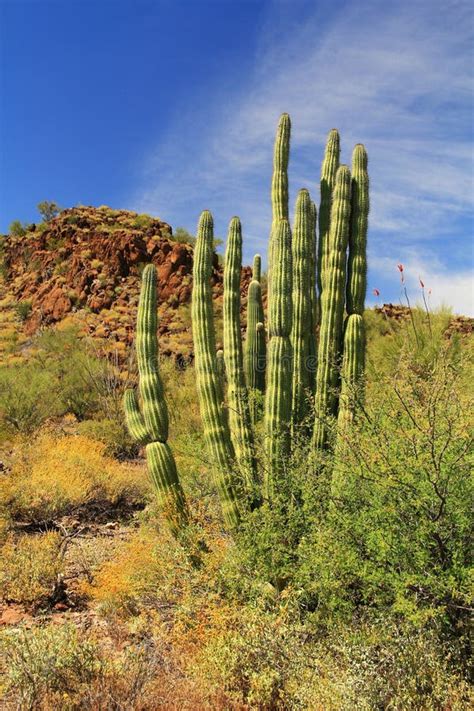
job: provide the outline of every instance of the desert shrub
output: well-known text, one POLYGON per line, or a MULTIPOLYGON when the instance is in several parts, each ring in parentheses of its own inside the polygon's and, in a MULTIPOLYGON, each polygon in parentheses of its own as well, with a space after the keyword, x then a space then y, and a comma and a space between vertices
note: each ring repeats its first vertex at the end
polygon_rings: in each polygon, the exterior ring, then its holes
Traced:
POLYGON ((153 222, 153 217, 147 214, 139 214, 133 219, 132 223, 132 227, 139 229, 145 229, 151 226, 153 222))
POLYGON ((138 454, 139 447, 131 437, 123 421, 118 418, 114 420, 103 418, 95 420, 84 420, 78 424, 78 432, 83 435, 91 439, 101 442, 105 445, 104 454, 121 459, 132 458, 138 454))
POLYGON ((117 504, 122 501, 131 505, 144 502, 148 489, 148 481, 143 467, 120 463, 104 455, 105 445, 80 435, 64 436, 45 432, 38 435, 33 441, 19 445, 12 463, 12 470, 6 478, 1 498, 13 517, 28 520, 46 520, 63 515, 80 506, 96 501, 117 504))
POLYGON ((44 627, 36 626, 29 630, 22 629, 3 634, 1 639, 2 655, 5 660, 4 666, 6 698, 18 702, 20 708, 29 709, 52 708, 55 703, 58 708, 70 709, 79 708, 71 703, 71 696, 85 690, 101 672, 104 663, 100 657, 97 643, 89 639, 81 639, 74 625, 61 625, 44 627), (48 700, 49 706, 41 705, 48 700))
POLYGON ((31 301, 25 300, 17 303, 15 307, 15 312, 18 319, 22 322, 26 321, 30 314, 31 313, 32 305, 31 301))
POLYGON ((20 220, 16 220, 11 223, 9 227, 9 231, 10 235, 17 237, 22 237, 26 235, 27 231, 27 227, 25 223, 21 223, 20 220))
POLYGON ((195 244, 195 237, 189 233, 186 229, 181 227, 177 227, 174 231, 173 235, 171 237, 172 240, 176 242, 181 243, 193 245, 195 244))
POLYGON ((14 431, 27 434, 31 433, 49 418, 61 414, 61 405, 56 380, 49 371, 38 368, 32 362, 13 366, 0 368, 0 417, 9 428, 14 431))
POLYGON ((4 601, 39 605, 47 600, 53 591, 59 575, 62 571, 63 565, 60 555, 61 536, 53 531, 38 535, 22 535, 18 537, 9 536, 1 549, 0 572, 0 595, 4 601))

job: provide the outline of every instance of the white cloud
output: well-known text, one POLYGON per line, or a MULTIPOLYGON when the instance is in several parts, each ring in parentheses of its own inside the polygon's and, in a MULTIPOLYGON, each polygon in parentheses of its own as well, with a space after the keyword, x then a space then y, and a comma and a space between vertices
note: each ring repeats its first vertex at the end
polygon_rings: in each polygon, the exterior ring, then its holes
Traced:
POLYGON ((336 125, 342 134, 344 162, 350 161, 350 146, 361 140, 369 150, 372 189, 371 240, 375 256, 372 273, 387 241, 402 256, 428 241, 438 265, 431 275, 439 291, 454 308, 465 309, 466 273, 450 274, 450 253, 445 244, 447 234, 458 243, 471 238, 466 233, 472 214, 472 153, 469 141, 472 103, 472 10, 467 0, 401 0, 393 5, 369 0, 356 3, 347 2, 337 10, 328 3, 274 2, 268 13, 256 55, 254 74, 234 91, 227 89, 202 98, 199 106, 191 106, 155 149, 147 165, 147 188, 134 195, 131 206, 158 214, 175 225, 194 226, 201 208, 213 210, 218 234, 223 235, 231 215, 240 214, 246 235, 246 260, 257 250, 265 252, 270 214, 269 191, 273 134, 279 113, 288 109, 293 121, 291 173, 292 199, 297 188, 304 184, 317 196, 320 162, 327 130, 336 125))

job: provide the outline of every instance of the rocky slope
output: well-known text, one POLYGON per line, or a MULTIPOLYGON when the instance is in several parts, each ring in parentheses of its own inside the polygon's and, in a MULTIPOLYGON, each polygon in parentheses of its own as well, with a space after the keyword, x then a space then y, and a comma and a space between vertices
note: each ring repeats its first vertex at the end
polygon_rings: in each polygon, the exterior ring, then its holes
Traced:
MULTIPOLYGON (((3 252, 4 272, 8 292, 19 305, 26 333, 31 335, 43 326, 61 322, 77 324, 84 333, 106 340, 109 347, 124 357, 133 338, 139 290, 139 278, 144 266, 150 262, 156 265, 159 279, 160 347, 163 354, 172 354, 178 359, 191 357, 192 353, 189 312, 192 283, 193 247, 189 244, 175 242, 170 225, 158 219, 123 210, 115 210, 105 207, 75 207, 63 211, 49 222, 31 226, 25 236, 4 238, 3 252)), ((222 272, 216 254, 212 278, 218 314, 222 295, 222 272)), ((250 279, 250 267, 242 269, 242 288, 244 295, 250 279)))

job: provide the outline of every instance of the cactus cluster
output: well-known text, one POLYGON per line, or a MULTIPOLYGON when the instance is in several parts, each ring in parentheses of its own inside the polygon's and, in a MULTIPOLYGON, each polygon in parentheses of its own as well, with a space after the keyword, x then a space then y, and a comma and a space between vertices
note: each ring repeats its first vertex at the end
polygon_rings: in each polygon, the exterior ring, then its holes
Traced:
MULTIPOLYGON (((269 244, 266 318, 262 294, 261 257, 256 255, 247 297, 247 329, 242 344, 240 275, 242 262, 242 227, 236 216, 230 222, 224 265, 223 351, 216 351, 211 278, 213 259, 213 219, 207 210, 200 216, 194 256, 192 314, 196 380, 204 436, 210 456, 226 524, 235 529, 245 509, 259 504, 262 498, 270 503, 287 466, 294 442, 300 444, 302 433, 308 443, 309 468, 314 468, 314 454, 333 448, 332 432, 350 426, 363 391, 365 341, 363 315, 366 286, 366 249, 369 203, 366 149, 359 143, 353 151, 352 168, 340 164, 340 138, 336 128, 329 133, 321 173, 319 211, 306 188, 297 195, 293 228, 289 221, 288 168, 291 126, 288 114, 281 115, 275 143, 271 193, 272 219, 269 244), (264 452, 256 452, 255 431, 263 418, 264 452)), ((137 350, 140 379, 141 411, 134 392, 126 392, 125 405, 129 429, 139 442, 146 445, 149 467, 165 512, 173 527, 186 525, 189 513, 167 440, 167 411, 156 363, 156 287, 153 267, 145 268, 137 323, 137 350)))

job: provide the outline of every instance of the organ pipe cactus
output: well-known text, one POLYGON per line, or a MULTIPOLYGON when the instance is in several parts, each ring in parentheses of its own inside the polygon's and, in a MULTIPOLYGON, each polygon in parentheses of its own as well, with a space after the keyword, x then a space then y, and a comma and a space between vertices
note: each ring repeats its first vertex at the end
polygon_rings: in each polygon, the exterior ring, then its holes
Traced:
MULTIPOLYGON (((241 222, 235 217, 230 223, 224 269, 224 352, 216 353, 211 279, 213 264, 213 220, 208 210, 201 214, 194 253, 192 315, 196 379, 204 437, 211 456, 226 525, 235 529, 245 509, 259 502, 260 496, 252 496, 261 483, 265 497, 271 506, 289 466, 292 435, 298 443, 306 436, 311 467, 314 453, 331 445, 329 434, 336 419, 340 433, 352 422, 362 391, 365 345, 363 314, 366 285, 366 245, 369 202, 368 190, 367 155, 362 145, 355 146, 351 174, 347 166, 339 166, 340 138, 336 128, 329 133, 321 173, 321 201, 319 211, 304 188, 297 197, 293 235, 289 223, 288 194, 288 167, 291 123, 288 114, 281 115, 274 148, 272 187, 272 221, 269 246, 267 306, 268 344, 266 338, 261 282, 261 259, 257 254, 248 291, 245 348, 241 344, 240 282, 242 250, 241 222), (264 467, 260 482, 259 457, 254 444, 254 429, 259 419, 252 405, 252 394, 261 393, 263 402, 264 467), (314 393, 314 419, 307 417, 314 393), (344 311, 347 315, 343 333, 344 311)), ((150 365, 156 361, 156 289, 151 283, 151 272, 145 270, 138 318, 137 349, 140 378, 141 410, 134 392, 124 394, 128 425, 135 439, 146 446, 150 469, 165 508, 182 525, 187 522, 188 513, 171 452, 167 447, 168 415, 157 368, 150 365)), ((343 450, 336 446, 334 456, 343 450)))
POLYGON ((235 454, 231 439, 225 403, 217 367, 212 295, 210 279, 212 270, 213 248, 213 220, 209 211, 204 211, 200 217, 194 253, 192 302, 192 325, 195 361, 196 382, 205 439, 211 456, 225 521, 230 528, 236 527, 240 519, 240 510, 239 506, 240 488, 235 476, 235 454))
POLYGON ((274 260, 271 273, 269 314, 268 325, 270 339, 267 354, 267 377, 265 401, 265 437, 267 465, 265 475, 265 493, 268 498, 272 496, 274 486, 282 472, 289 449, 290 439, 292 368, 293 355, 290 337, 292 322, 292 272, 291 233, 288 221, 282 218, 273 236, 273 254, 274 260))
POLYGON ((324 157, 321 170, 320 189, 319 230, 317 276, 319 305, 324 288, 324 282, 327 271, 328 242, 330 234, 332 195, 334 189, 336 178, 336 174, 339 167, 340 151, 340 137, 337 129, 332 129, 328 136, 324 157))
POLYGON ((256 402, 257 392, 264 393, 265 387, 266 352, 266 342, 264 322, 264 313, 261 284, 261 255, 255 255, 253 264, 252 279, 249 286, 247 304, 247 324, 245 350, 245 370, 247 386, 252 395, 254 406, 256 402))
POLYGON ((327 264, 321 300, 321 321, 319 341, 315 402, 316 414, 313 435, 313 444, 318 449, 324 448, 327 442, 330 419, 337 415, 340 362, 346 279, 346 255, 348 243, 349 225, 351 206, 351 178, 349 168, 343 165, 337 171, 331 210, 330 227, 326 258, 327 264))
POLYGON ((338 429, 342 429, 352 422, 356 409, 356 405, 362 399, 363 393, 362 381, 365 362, 365 332, 363 318, 360 314, 352 314, 347 317, 344 332, 344 339, 343 358, 341 372, 341 389, 338 416, 338 429))
POLYGON ((157 493, 160 506, 172 531, 175 535, 188 524, 189 516, 185 495, 181 486, 173 454, 167 443, 168 435, 168 412, 158 365, 156 281, 156 271, 154 265, 148 265, 144 268, 137 318, 136 348, 139 374, 139 389, 141 397, 141 410, 134 390, 126 389, 124 396, 124 406, 127 425, 131 435, 139 443, 145 445, 148 469, 157 493))
POLYGON ((367 237, 369 206, 369 181, 367 168, 368 162, 367 154, 363 145, 357 144, 354 149, 352 159, 352 182, 351 215, 349 237, 349 246, 346 306, 348 314, 363 314, 366 293, 367 275, 366 247, 367 237))
POLYGON ((244 375, 240 312, 241 301, 240 294, 240 280, 242 257, 242 235, 240 218, 234 217, 231 222, 229 228, 225 258, 224 277, 224 302, 223 306, 224 338, 224 353, 225 367, 228 385, 227 393, 228 397, 230 432, 236 458, 246 483, 247 492, 253 492, 256 482, 256 463, 248 393, 244 375))
POLYGON ((291 339, 293 351, 292 408, 293 429, 297 428, 306 416, 308 408, 308 396, 312 386, 312 371, 309 360, 310 356, 310 341, 312 326, 312 314, 313 304, 311 293, 314 286, 312 275, 314 264, 314 235, 313 223, 314 217, 312 203, 309 193, 306 189, 301 189, 296 202, 292 247, 293 280, 292 285, 292 305, 293 313, 291 339))

